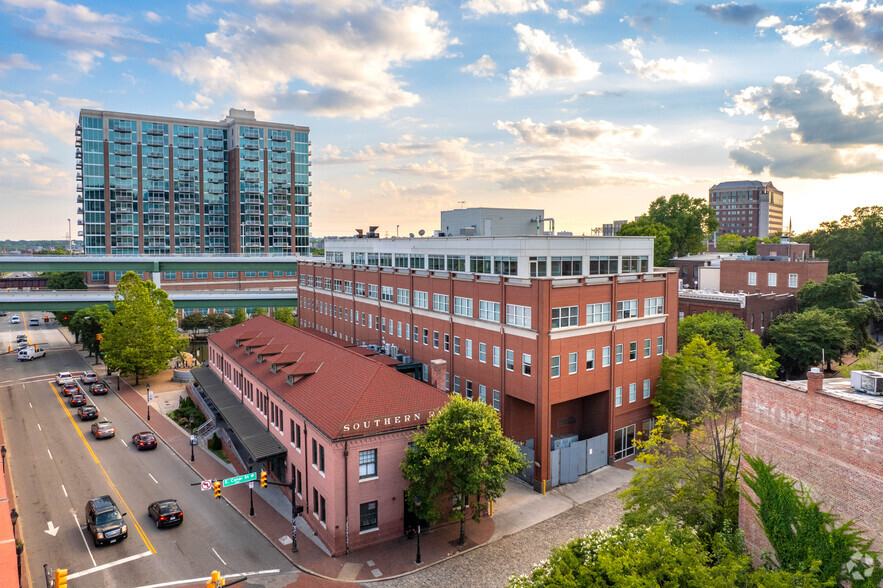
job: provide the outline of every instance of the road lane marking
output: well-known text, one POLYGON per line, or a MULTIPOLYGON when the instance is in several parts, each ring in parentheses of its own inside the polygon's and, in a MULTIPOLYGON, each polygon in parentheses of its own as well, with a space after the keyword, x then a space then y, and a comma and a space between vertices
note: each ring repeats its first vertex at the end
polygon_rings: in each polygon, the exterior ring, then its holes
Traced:
POLYGON ((85 545, 89 554, 90 558, 92 561, 93 566, 97 565, 93 555, 87 541, 82 527, 80 524, 76 513, 72 512, 76 522, 77 528, 79 529, 85 545))
POLYGON ((65 497, 68 497, 68 494, 64 485, 62 484, 61 486, 65 497))
POLYGON ((32 410, 33 407, 31 403, 29 401, 29 406, 32 410))
POLYGON ((37 427, 38 425, 38 430, 41 431, 42 431, 41 425, 38 422, 37 427))
POLYGON ((47 447, 47 452, 49 455, 50 459, 53 459, 51 452, 47 447))
POLYGON ((158 484, 158 481, 151 475, 153 474, 148 473, 148 474, 155 483, 158 484))
POLYGON ((149 551, 141 553, 131 556, 112 562, 111 562, 82 571, 68 574, 68 579, 74 579, 80 577, 130 562, 153 554, 149 551))
MULTIPOLYGON (((117 495, 121 503, 127 512, 134 512, 128 506, 126 502, 108 474, 82 432, 74 420, 72 414, 65 409, 65 413, 74 429, 89 453, 104 475, 113 490, 117 495)), ((146 546, 151 553, 156 553, 156 551, 147 537, 143 529, 134 517, 131 522, 140 535, 146 546)), ((54 384, 49 384, 54 393, 59 404, 64 408, 64 403, 54 384)))
MULTIPOLYGON (((165 588, 175 586, 184 586, 196 584, 208 581, 211 577, 202 577, 198 578, 171 581, 167 582, 141 586, 137 588, 165 588)), ((237 573, 229 574, 222 577, 225 579, 232 579, 240 577, 246 577, 279 573, 280 569, 275 569, 271 570, 264 570, 256 572, 237 573)))
POLYGON ((120 439, 121 443, 125 446, 128 447, 127 443, 121 438, 120 439))
POLYGON ((227 565, 226 562, 225 562, 214 548, 212 548, 212 550, 218 558, 222 563, 222 564, 226 566, 227 565))

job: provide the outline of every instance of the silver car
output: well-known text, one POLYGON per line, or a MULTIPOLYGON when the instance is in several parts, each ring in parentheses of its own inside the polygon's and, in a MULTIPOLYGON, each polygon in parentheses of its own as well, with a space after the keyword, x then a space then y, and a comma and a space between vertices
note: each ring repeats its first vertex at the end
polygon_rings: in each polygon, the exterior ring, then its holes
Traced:
POLYGON ((92 372, 87 372, 82 375, 81 379, 82 383, 87 384, 92 384, 98 382, 98 377, 96 373, 92 372))

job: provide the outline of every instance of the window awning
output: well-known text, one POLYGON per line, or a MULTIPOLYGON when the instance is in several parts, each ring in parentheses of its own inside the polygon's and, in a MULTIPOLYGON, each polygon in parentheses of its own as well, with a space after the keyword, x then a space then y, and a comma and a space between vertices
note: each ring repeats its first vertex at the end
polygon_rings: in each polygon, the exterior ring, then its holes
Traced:
POLYGON ((241 401, 240 396, 229 389, 217 375, 208 366, 192 369, 191 373, 197 382, 231 428, 233 432, 256 462, 260 462, 279 455, 287 455, 287 450, 277 438, 267 430, 266 423, 257 418, 241 401))

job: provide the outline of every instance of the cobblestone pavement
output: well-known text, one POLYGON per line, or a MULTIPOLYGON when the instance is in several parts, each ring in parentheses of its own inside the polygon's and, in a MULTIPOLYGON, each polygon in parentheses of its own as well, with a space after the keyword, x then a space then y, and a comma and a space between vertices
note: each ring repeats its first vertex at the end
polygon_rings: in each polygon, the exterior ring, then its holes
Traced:
POLYGON ((616 496, 620 489, 573 508, 544 522, 414 574, 373 585, 385 588, 432 588, 443 586, 447 588, 500 587, 505 586, 511 575, 527 573, 533 565, 547 558, 552 547, 559 545, 571 539, 585 535, 592 531, 609 527, 619 523, 622 516, 621 502, 616 496))

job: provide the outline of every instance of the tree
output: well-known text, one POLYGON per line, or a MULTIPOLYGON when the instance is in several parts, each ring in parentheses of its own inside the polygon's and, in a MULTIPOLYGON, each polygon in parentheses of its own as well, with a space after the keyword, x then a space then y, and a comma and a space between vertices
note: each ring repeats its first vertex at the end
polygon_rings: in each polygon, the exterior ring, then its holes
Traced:
POLYGON ((236 325, 246 321, 247 320, 247 316, 246 312, 244 308, 236 308, 230 322, 231 325, 236 325))
POLYGON ((197 311, 184 317, 181 322, 181 330, 190 331, 206 328, 206 320, 204 315, 197 311))
POLYGON ((82 272, 52 272, 45 274, 47 281, 46 288, 50 290, 83 290, 87 289, 84 281, 82 272))
POLYGON ((686 317, 678 324, 678 348, 682 349, 697 336, 701 336, 706 342, 715 344, 719 350, 724 351, 733 365, 733 371, 738 375, 745 371, 773 378, 779 367, 775 350, 771 347, 763 347, 760 338, 746 329, 745 323, 740 319, 728 313, 709 312, 686 317))
POLYGON ((295 326, 297 325, 297 321, 293 314, 293 308, 289 307, 281 307, 277 308, 274 308, 274 312, 273 317, 274 319, 287 324, 295 326))
POLYGON ((404 477, 411 483, 407 493, 408 504, 414 504, 414 497, 420 497, 421 503, 415 512, 421 519, 436 523, 442 516, 441 498, 453 494, 453 509, 451 515, 455 520, 461 520, 459 544, 465 544, 465 527, 466 509, 471 508, 474 520, 480 523, 480 516, 489 502, 502 496, 509 476, 524 469, 528 463, 515 443, 503 435, 498 413, 488 404, 471 401, 453 394, 451 400, 431 418, 424 430, 416 434, 401 466, 404 477))
POLYGON ((78 344, 82 336, 85 344, 87 334, 93 336, 101 332, 101 323, 108 317, 112 315, 108 305, 102 304, 80 309, 74 313, 66 316, 70 317, 67 325, 71 333, 75 335, 75 342, 78 344), (91 316, 91 320, 86 318, 91 316), (89 333, 84 332, 88 329, 89 333))
POLYGON ((259 308, 254 308, 251 314, 251 317, 261 316, 265 316, 268 315, 268 309, 264 307, 257 307, 259 308))
POLYGON ((231 317, 225 313, 210 313, 205 316, 205 326, 213 332, 223 330, 231 325, 231 317))
POLYGON ((116 314, 103 322, 104 334, 101 349, 106 353, 105 360, 109 371, 119 371, 124 375, 134 374, 137 384, 141 376, 153 375, 168 367, 168 362, 186 348, 187 340, 176 333, 177 323, 174 308, 166 293, 150 281, 143 281, 135 272, 128 272, 118 283, 114 301, 116 314))
POLYGON ((645 215, 633 222, 624 224, 617 234, 620 236, 650 236, 654 237, 654 266, 659 267, 667 266, 671 256, 671 242, 670 233, 667 227, 663 224, 651 222, 645 215))
POLYGON ((858 261, 851 261, 847 263, 847 268, 850 273, 855 274, 858 279, 865 287, 865 291, 872 296, 877 295, 883 296, 883 252, 879 251, 865 251, 858 261))
POLYGON ((858 356, 856 361, 851 364, 838 367, 842 377, 849 378, 852 372, 858 370, 869 370, 878 372, 883 371, 883 350, 879 350, 872 352, 864 349, 858 356))
POLYGON ((725 234, 717 237, 716 242, 716 247, 719 252, 747 252, 747 245, 746 241, 742 236, 734 234, 725 234))
POLYGON ((803 312, 780 315, 768 326, 766 336, 778 354, 788 376, 804 374, 810 366, 820 365, 824 359, 837 360, 843 355, 851 330, 844 320, 831 311, 812 309, 803 312))
POLYGON ((667 199, 663 195, 652 202, 646 215, 642 215, 650 222, 662 225, 668 229, 670 240, 670 249, 667 254, 669 260, 676 255, 685 255, 697 253, 705 249, 704 243, 706 238, 717 230, 719 225, 714 211, 704 198, 692 198, 685 194, 674 194, 667 199))
POLYGON ((883 579, 883 569, 871 548, 871 542, 855 529, 852 521, 840 523, 840 517, 821 509, 821 504, 813 500, 802 486, 796 488, 794 480, 775 470, 775 466, 768 464, 759 458, 746 455, 745 458, 752 470, 743 472, 743 479, 757 499, 746 493, 745 498, 755 510, 760 524, 775 553, 776 562, 781 569, 791 572, 810 572, 827 585, 839 586, 845 583, 855 587, 877 587, 883 579), (855 553, 861 554, 864 558, 854 558, 855 553))

